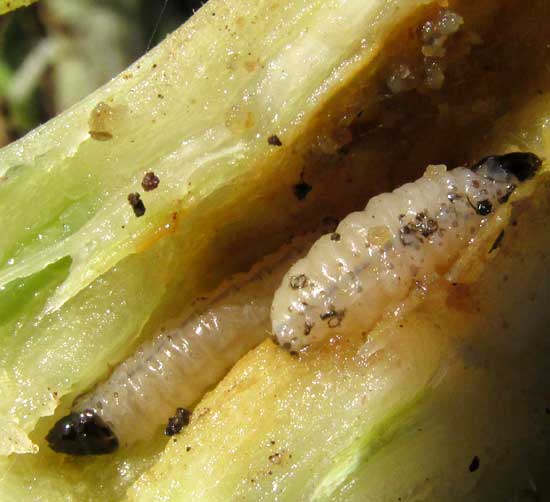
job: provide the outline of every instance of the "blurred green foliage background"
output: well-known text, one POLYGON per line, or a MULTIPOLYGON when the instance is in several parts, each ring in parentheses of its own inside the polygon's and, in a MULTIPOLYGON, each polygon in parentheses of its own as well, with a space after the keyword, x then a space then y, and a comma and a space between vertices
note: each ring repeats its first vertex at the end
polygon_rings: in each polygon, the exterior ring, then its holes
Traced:
POLYGON ((7 144, 70 106, 109 80, 175 29, 205 2, 198 0, 40 0, 39 2, 0 17, 0 146, 7 144))

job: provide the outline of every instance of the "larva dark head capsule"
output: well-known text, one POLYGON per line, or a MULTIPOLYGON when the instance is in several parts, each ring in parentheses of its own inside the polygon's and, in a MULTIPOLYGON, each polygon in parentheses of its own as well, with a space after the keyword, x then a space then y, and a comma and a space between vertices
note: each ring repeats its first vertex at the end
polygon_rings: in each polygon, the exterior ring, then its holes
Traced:
POLYGON ((488 176, 491 176, 492 171, 496 172, 502 170, 516 177, 520 181, 524 181, 534 176, 542 164, 542 160, 535 154, 528 152, 515 152, 499 156, 490 156, 481 160, 471 168, 474 172, 483 168, 487 169, 488 176))
POLYGON ((74 412, 62 418, 55 424, 46 437, 47 442, 52 449, 57 452, 73 455, 91 455, 108 454, 116 451, 119 445, 119 441, 111 429, 95 411, 87 409, 82 412, 74 412))

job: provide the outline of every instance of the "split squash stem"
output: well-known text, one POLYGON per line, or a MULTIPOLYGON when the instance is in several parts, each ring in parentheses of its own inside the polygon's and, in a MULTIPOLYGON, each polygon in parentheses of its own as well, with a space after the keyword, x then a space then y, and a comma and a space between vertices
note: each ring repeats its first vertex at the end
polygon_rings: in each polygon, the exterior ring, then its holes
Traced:
POLYGON ((163 43, 91 96, 0 152, 0 374, 6 390, 0 398, 0 422, 5 433, 0 437, 0 454, 37 452, 28 436, 41 417, 52 415, 65 395, 75 396, 90 387, 168 315, 191 309, 192 298, 214 288, 226 274, 245 268, 261 255, 278 247, 293 232, 305 229, 317 213, 312 203, 302 203, 300 170, 315 138, 335 128, 334 116, 343 116, 355 93, 339 100, 330 110, 328 105, 375 57, 392 27, 424 3, 420 0, 335 2, 330 0, 276 2, 213 0, 163 43), (161 180, 154 190, 145 192, 140 183, 149 171, 161 180), (265 229, 266 236, 250 235, 250 229, 265 229), (286 183, 289 200, 279 196, 286 183), (273 220, 280 209, 286 217, 273 220))

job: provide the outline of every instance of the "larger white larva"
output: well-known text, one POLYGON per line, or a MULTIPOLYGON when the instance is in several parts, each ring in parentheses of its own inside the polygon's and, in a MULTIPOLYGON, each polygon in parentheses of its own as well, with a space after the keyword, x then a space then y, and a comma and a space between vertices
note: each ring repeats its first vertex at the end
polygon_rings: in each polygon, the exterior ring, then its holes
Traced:
POLYGON ((340 224, 335 233, 321 237, 312 247, 306 257, 298 261, 285 276, 272 304, 272 328, 276 341, 288 350, 296 351, 324 339, 339 326, 344 325, 347 330, 356 327, 363 331, 369 329, 389 305, 402 301, 416 280, 449 266, 472 240, 499 204, 505 203, 518 184, 533 175, 541 162, 535 155, 528 153, 513 153, 503 156, 486 158, 471 168, 460 167, 449 171, 443 166, 430 166, 422 178, 399 188, 393 192, 375 197, 369 201, 364 211, 349 214, 340 224))

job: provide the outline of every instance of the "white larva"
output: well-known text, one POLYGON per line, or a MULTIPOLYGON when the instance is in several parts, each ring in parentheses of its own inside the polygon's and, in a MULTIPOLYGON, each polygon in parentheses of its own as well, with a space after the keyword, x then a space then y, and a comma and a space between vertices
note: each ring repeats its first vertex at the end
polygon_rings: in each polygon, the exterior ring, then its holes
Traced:
POLYGON ((151 342, 144 344, 134 355, 117 367, 109 379, 89 394, 75 402, 74 407, 79 410, 91 408, 107 421, 121 442, 127 444, 150 437, 158 426, 164 424, 177 407, 190 407, 233 366, 240 357, 267 337, 269 330, 270 303, 277 285, 292 261, 296 259, 295 255, 277 264, 275 268, 264 270, 250 280, 224 294, 204 312, 192 318, 179 327, 161 333, 151 342))
POLYGON ((296 351, 327 338, 337 328, 368 330, 389 306, 402 301, 415 282, 430 274, 448 267, 471 241, 491 216, 494 208, 505 202, 518 184, 532 175, 541 163, 535 155, 527 153, 513 153, 498 157, 489 157, 470 169, 462 167, 449 171, 443 166, 429 166, 423 177, 392 192, 375 197, 369 201, 364 211, 352 213, 341 222, 335 233, 321 237, 312 247, 306 257, 298 261, 286 275, 275 295, 272 307, 272 329, 278 343, 289 350, 296 351))
POLYGON ((269 336, 270 307, 274 291, 290 266, 300 255, 300 251, 313 241, 312 236, 297 239, 275 255, 269 257, 247 274, 234 278, 233 284, 201 313, 195 315, 171 329, 163 330, 152 340, 145 343, 131 356, 117 367, 106 381, 100 383, 90 392, 82 396, 73 403, 74 412, 58 421, 47 436, 50 447, 57 451, 77 455, 110 453, 120 446, 129 446, 137 441, 149 439, 178 409, 191 407, 248 351, 269 336))

